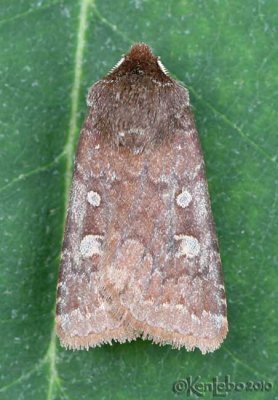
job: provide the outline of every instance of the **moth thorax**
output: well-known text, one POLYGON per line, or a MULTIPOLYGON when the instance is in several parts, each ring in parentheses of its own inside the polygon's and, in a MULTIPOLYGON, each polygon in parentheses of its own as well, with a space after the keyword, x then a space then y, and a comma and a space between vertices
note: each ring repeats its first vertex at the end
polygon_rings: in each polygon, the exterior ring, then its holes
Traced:
POLYGON ((150 139, 149 135, 147 133, 146 129, 135 128, 131 129, 124 129, 119 131, 116 136, 116 144, 119 146, 125 147, 127 148, 135 154, 139 154, 143 152, 150 139))

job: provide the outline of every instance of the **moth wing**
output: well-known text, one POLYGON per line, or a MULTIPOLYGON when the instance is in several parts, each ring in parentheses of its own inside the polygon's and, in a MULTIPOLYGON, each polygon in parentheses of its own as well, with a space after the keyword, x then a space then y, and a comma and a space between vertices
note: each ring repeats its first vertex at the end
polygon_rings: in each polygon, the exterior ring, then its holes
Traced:
POLYGON ((92 114, 90 114, 81 133, 77 152, 63 245, 59 279, 57 290, 56 329, 62 345, 66 347, 76 349, 92 347, 106 343, 111 343, 112 339, 121 342, 135 338, 133 330, 124 325, 121 316, 115 317, 117 313, 116 303, 104 298, 101 264, 103 244, 108 227, 111 211, 107 206, 110 196, 109 192, 115 177, 109 167, 109 160, 111 155, 101 143, 99 133, 90 131, 92 114))
POLYGON ((107 286, 107 296, 112 298, 123 318, 126 326, 159 344, 171 344, 174 348, 186 347, 189 351, 197 347, 204 353, 214 350, 219 347, 227 332, 226 303, 219 251, 211 211, 202 153, 197 133, 191 113, 188 107, 184 129, 175 132, 170 143, 163 143, 150 151, 145 151, 142 156, 130 157, 128 153, 120 152, 113 159, 111 167, 118 179, 118 202, 114 209, 106 245, 107 258, 102 260, 107 286))

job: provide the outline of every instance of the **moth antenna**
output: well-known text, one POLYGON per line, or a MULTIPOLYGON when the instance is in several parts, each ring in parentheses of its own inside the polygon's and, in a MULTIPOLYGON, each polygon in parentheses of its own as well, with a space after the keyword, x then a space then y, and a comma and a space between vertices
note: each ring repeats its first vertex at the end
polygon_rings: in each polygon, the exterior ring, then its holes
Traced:
POLYGON ((110 74, 114 72, 124 61, 125 60, 125 56, 123 55, 121 59, 113 66, 115 67, 112 67, 108 74, 110 74))
POLYGON ((163 73, 167 76, 171 75, 170 74, 166 67, 164 66, 159 57, 158 56, 157 63, 163 73))

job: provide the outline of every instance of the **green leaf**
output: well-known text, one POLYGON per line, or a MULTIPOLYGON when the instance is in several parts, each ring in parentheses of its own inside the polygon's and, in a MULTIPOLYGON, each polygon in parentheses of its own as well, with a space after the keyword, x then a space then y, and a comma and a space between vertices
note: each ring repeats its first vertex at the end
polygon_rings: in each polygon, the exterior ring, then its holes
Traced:
MULTIPOLYGON (((1 352, 0 399, 52 400, 65 399, 176 399, 172 387, 175 380, 200 376, 200 382, 211 382, 213 377, 223 379, 227 374, 234 383, 251 381, 247 393, 229 393, 229 398, 262 399, 278 397, 276 386, 269 392, 252 390, 252 381, 274 382, 277 375, 277 227, 277 155, 278 63, 277 30, 278 10, 276 1, 160 0, 108 0, 104 2, 89 0, 36 0, 2 0, 0 12, 0 77, 1 81, 0 136, 1 315, 1 352), (73 352, 62 349, 55 336, 54 325, 55 289, 59 264, 59 257, 73 160, 79 130, 86 113, 85 95, 89 86, 109 70, 134 41, 144 41, 151 46, 174 76, 188 86, 204 151, 214 214, 220 243, 228 301, 229 334, 222 347, 215 353, 203 356, 199 351, 172 350, 169 346, 161 347, 140 340, 127 344, 116 344, 86 351, 73 352)), ((204 397, 212 398, 208 392, 204 397)))

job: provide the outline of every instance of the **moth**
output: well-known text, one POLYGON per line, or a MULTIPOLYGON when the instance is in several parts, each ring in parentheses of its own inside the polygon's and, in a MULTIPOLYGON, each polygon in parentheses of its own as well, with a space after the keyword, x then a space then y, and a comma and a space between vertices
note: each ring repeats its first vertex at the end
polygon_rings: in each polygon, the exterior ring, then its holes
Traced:
POLYGON ((211 352, 219 347, 228 331, 225 291, 217 239, 211 209, 203 157, 197 132, 189 103, 189 95, 187 89, 173 79, 160 61, 145 43, 133 44, 130 50, 107 75, 92 86, 87 96, 88 114, 81 132, 76 158, 63 244, 57 294, 56 329, 62 345, 71 349, 86 349, 114 341, 125 342, 138 338, 149 339, 161 345, 170 344, 173 348, 200 349, 202 353, 211 352))

